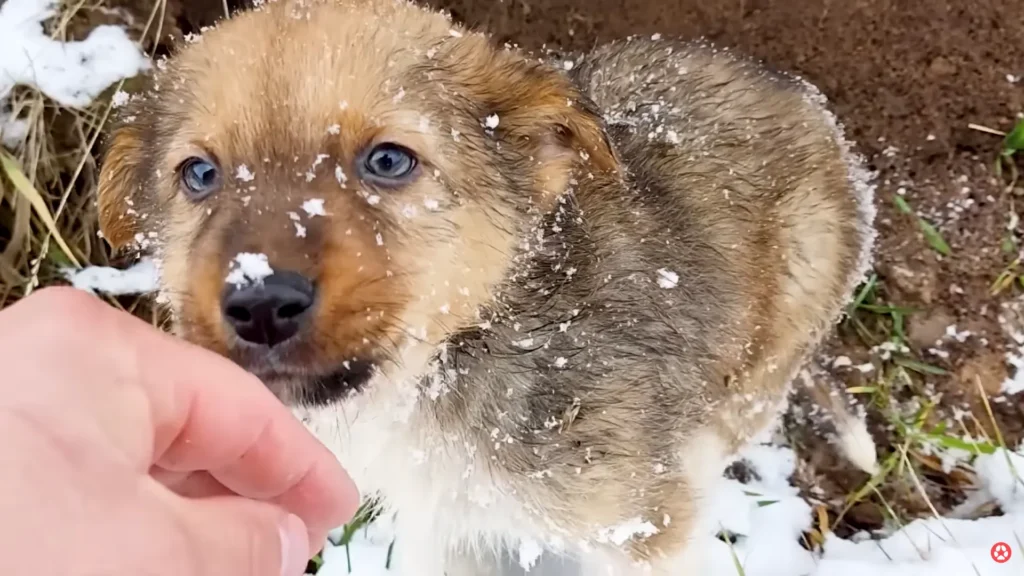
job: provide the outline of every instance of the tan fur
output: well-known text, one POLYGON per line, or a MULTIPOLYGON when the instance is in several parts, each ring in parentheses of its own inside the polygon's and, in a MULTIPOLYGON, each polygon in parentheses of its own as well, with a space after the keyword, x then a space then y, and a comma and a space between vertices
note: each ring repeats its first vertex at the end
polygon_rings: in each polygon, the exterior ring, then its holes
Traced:
POLYGON ((141 192, 138 188, 142 186, 136 175, 142 155, 142 136, 141 131, 130 126, 126 126, 120 129, 117 138, 113 140, 106 153, 102 178, 99 185, 98 206, 99 223, 105 239, 116 249, 123 248, 131 243, 138 232, 137 211, 133 208, 134 200, 141 192))
POLYGON ((870 197, 858 197, 853 180, 857 167, 813 89, 709 47, 639 39, 610 44, 578 57, 571 74, 500 47, 433 12, 395 0, 281 0, 229 20, 161 66, 151 94, 132 111, 139 119, 116 132, 104 165, 100 191, 101 223, 110 243, 120 247, 138 234, 153 238, 163 265, 163 285, 183 336, 234 359, 256 373, 334 449, 365 491, 379 492, 399 515, 399 566, 429 576, 449 570, 483 575, 489 551, 535 543, 635 574, 699 574, 699 564, 688 550, 703 500, 729 456, 772 422, 800 365, 835 321, 870 249, 870 197), (298 342, 263 354, 240 350, 221 317, 220 296, 232 258, 239 252, 265 253, 273 268, 297 271, 316 281, 319 301, 313 324, 298 342), (359 180, 359 154, 379 142, 395 142, 413 150, 421 161, 416 179, 394 190, 359 180), (353 358, 371 361, 377 370, 365 388, 314 406, 308 390, 324 373, 353 358), (198 203, 183 198, 175 166, 197 154, 221 166, 224 187, 198 203), (616 541, 610 529, 635 520, 649 523, 657 533, 616 541), (300 206, 312 199, 323 199, 326 216, 309 216, 300 206), (130 203, 138 217, 122 218, 130 203), (253 179, 235 177, 241 165, 253 179))

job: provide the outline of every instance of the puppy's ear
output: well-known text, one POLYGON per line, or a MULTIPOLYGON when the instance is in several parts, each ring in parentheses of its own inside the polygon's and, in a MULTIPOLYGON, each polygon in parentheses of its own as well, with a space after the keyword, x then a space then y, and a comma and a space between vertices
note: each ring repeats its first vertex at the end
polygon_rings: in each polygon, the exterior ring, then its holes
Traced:
POLYGON ((450 74, 460 77, 460 85, 466 88, 483 115, 497 114, 499 123, 495 130, 501 137, 528 145, 539 163, 538 184, 550 192, 565 189, 573 166, 580 166, 583 175, 594 174, 616 175, 620 169, 620 163, 607 135, 602 117, 594 105, 566 75, 549 66, 527 59, 515 51, 495 49, 483 36, 469 35, 461 39, 452 50, 450 74))
POLYGON ((100 231, 114 250, 119 250, 131 243, 136 234, 140 232, 138 215, 143 203, 143 188, 145 184, 143 165, 145 159, 142 134, 142 130, 139 126, 127 125, 117 129, 113 134, 103 158, 98 187, 98 211, 100 231))

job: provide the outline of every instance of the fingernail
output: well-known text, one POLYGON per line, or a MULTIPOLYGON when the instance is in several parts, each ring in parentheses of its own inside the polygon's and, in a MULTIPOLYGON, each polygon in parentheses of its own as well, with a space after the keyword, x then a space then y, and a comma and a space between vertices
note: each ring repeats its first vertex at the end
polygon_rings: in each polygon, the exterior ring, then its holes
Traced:
POLYGON ((304 573, 309 557, 309 546, 307 529, 302 520, 291 513, 279 528, 281 544, 281 576, 300 576, 304 573))

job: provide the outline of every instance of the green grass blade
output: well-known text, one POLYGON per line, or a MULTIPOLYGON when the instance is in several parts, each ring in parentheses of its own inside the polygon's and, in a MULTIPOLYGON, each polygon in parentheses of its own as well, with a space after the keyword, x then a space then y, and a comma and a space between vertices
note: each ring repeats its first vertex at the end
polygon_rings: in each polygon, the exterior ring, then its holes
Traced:
POLYGON ((894 195, 894 202, 898 209, 903 213, 908 215, 913 213, 913 212, 907 201, 900 195, 894 195))
POLYGON ((913 371, 924 374, 939 375, 947 375, 948 371, 939 367, 904 357, 897 356, 893 358, 894 363, 900 366, 913 371))
POLYGON ((917 313, 919 311, 913 308, 901 306, 889 305, 861 304, 859 307, 864 310, 878 314, 895 314, 908 315, 917 313))
POLYGON ((75 267, 81 268, 81 265, 59 231, 53 217, 42 196, 31 183, 21 169, 17 160, 5 152, 0 151, 0 164, 16 190, 29 200, 31 205, 67 258, 75 267))
POLYGON ((994 454, 997 448, 995 445, 987 442, 970 442, 946 435, 938 434, 925 434, 924 437, 933 441, 937 444, 948 449, 956 449, 975 454, 979 453, 989 455, 994 454))
POLYGON ((1024 149, 1024 118, 1019 119, 1013 130, 1004 138, 1003 147, 1003 156, 1011 156, 1017 152, 1024 149))
POLYGON ((949 256, 951 253, 951 249, 936 228, 928 222, 923 219, 919 219, 919 224, 921 229, 925 236, 927 241, 932 248, 943 255, 949 256))

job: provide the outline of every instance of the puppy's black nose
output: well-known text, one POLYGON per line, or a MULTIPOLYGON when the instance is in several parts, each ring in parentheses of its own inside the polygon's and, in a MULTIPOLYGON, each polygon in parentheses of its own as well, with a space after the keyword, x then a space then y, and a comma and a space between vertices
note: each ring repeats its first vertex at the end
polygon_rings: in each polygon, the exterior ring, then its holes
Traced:
POLYGON ((293 337, 308 319, 314 302, 315 294, 314 286, 306 277, 293 272, 277 272, 264 278, 262 282, 240 287, 230 284, 226 287, 222 302, 222 308, 225 319, 233 328, 239 338, 248 342, 272 347, 293 337))

